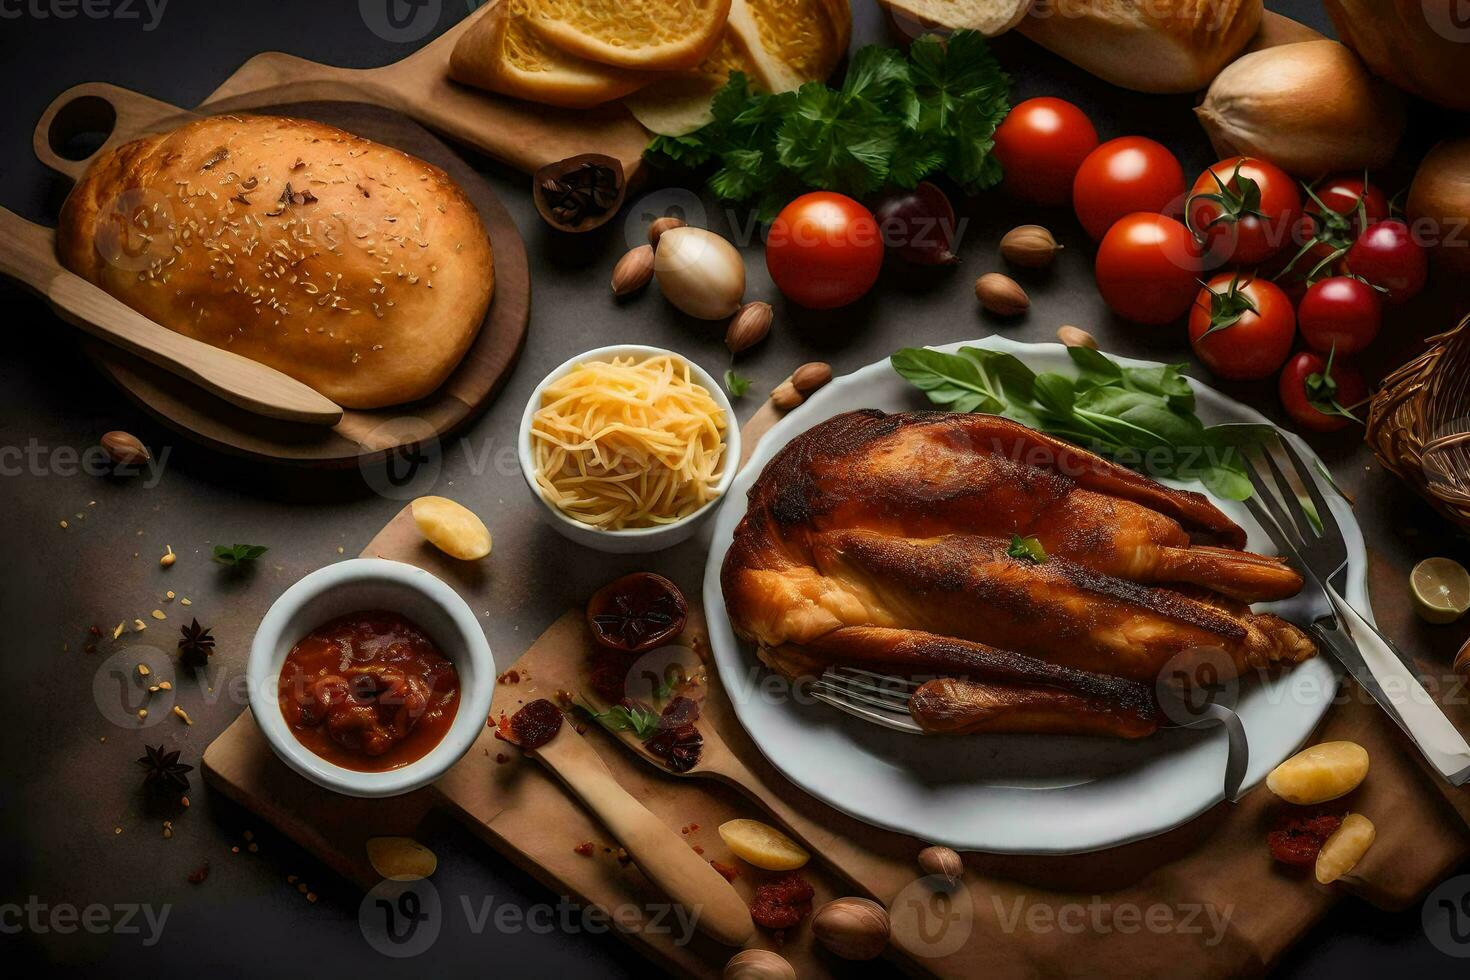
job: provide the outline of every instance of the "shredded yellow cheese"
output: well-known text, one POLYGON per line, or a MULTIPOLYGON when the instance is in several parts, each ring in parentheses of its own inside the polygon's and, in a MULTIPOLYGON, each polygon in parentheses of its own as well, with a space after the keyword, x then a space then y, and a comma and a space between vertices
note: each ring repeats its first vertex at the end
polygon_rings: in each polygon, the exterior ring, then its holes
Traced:
POLYGON ((545 498, 566 515, 589 526, 610 530, 656 526, 675 522, 697 511, 713 499, 723 473, 727 419, 723 410, 704 387, 692 380, 688 363, 663 354, 639 362, 633 357, 581 364, 546 388, 531 427, 537 485, 545 498))

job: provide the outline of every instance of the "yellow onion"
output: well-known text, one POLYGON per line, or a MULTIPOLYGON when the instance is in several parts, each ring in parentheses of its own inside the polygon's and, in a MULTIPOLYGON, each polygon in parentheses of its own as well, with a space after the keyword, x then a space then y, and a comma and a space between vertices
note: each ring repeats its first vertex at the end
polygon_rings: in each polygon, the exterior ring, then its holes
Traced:
POLYGON ((1368 72, 1360 60, 1341 43, 1324 39, 1282 45, 1246 54, 1225 68, 1215 79, 1196 113, 1221 156, 1240 154, 1261 157, 1301 177, 1314 177, 1330 171, 1357 171, 1380 168, 1391 159, 1404 130, 1404 118, 1399 94, 1368 72))
POLYGON ((1423 160, 1415 176, 1406 203, 1406 213, 1417 238, 1431 245, 1431 253, 1439 267, 1449 272, 1470 275, 1470 137, 1444 141, 1436 146, 1423 160))
POLYGON ((1325 5, 1343 42, 1354 50, 1374 73, 1405 90, 1449 109, 1470 109, 1470 26, 1460 8, 1462 0, 1326 0, 1325 5))

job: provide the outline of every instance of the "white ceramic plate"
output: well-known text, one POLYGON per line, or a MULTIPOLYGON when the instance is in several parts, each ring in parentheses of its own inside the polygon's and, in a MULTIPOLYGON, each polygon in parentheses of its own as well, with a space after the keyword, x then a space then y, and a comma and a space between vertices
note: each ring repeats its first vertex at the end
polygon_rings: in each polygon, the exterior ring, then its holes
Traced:
MULTIPOLYGON (((833 381, 770 430, 735 481, 715 522, 703 594, 717 669, 742 724, 771 763, 796 784, 837 809, 872 824, 959 849, 1009 853, 1060 854, 1097 850, 1160 834, 1184 823, 1222 801, 1226 742, 1223 729, 1167 730, 1140 741, 1045 735, 981 735, 943 739, 892 733, 790 692, 759 664, 751 647, 736 639, 725 611, 719 572, 736 526, 745 513, 748 490, 766 463, 796 435, 837 414, 866 407, 892 412, 931 408, 924 396, 896 374, 886 360, 833 381)), ((1337 673, 1325 653, 1265 683, 1250 680, 1236 703, 1251 746, 1246 785, 1253 786, 1305 742, 1337 691, 1337 673)), ((1329 502, 1348 540, 1348 600, 1367 611, 1366 556, 1361 532, 1346 501, 1329 492, 1329 502)), ((1057 344, 1028 345, 993 337, 968 345, 1011 352, 1035 370, 1075 374, 1064 348, 1057 344)), ((1207 424, 1234 422, 1268 423, 1261 414, 1194 380, 1199 417, 1207 424)), ((1275 548, 1241 503, 1216 499, 1215 503, 1249 532, 1249 550, 1270 554, 1275 548)), ((1300 439, 1293 442, 1311 462, 1318 459, 1300 439)), ((1148 363, 1119 358, 1122 363, 1143 367, 1148 363)))

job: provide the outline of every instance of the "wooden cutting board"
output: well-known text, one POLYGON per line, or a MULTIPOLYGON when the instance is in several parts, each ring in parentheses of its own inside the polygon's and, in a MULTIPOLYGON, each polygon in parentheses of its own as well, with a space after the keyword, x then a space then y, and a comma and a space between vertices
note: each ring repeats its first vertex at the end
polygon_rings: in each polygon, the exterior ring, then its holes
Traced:
MULTIPOLYGON (((340 423, 329 429, 266 419, 229 404, 137 357, 93 340, 82 345, 89 358, 134 401, 167 426, 215 450, 271 462, 327 468, 368 465, 393 454, 407 454, 444 437, 478 417, 508 377, 524 344, 529 319, 530 273, 526 249, 511 216, 488 183, 443 142, 404 115, 377 106, 335 101, 272 105, 269 100, 253 102, 252 110, 319 120, 411 154, 446 170, 480 212, 494 252, 495 292, 479 334, 458 367, 432 396, 414 403, 374 410, 346 410, 340 423)), ((38 157, 52 169, 76 182, 101 152, 146 134, 171 129, 202 116, 112 85, 90 84, 75 88, 52 103, 36 128, 34 143, 38 157), (109 133, 101 147, 83 159, 69 159, 59 152, 75 135, 86 132, 109 133)), ((54 234, 38 247, 54 247, 54 234)))
MULTIPOLYGON (((1366 746, 1373 760, 1373 774, 1345 803, 1375 818, 1380 837, 1351 879, 1329 889, 1272 863, 1264 842, 1281 804, 1261 788, 1236 805, 1223 804, 1169 834, 1096 854, 1045 858, 967 854, 965 887, 952 895, 936 892, 914 860, 924 841, 872 828, 812 799, 778 775, 743 732, 713 677, 703 718, 728 746, 755 798, 722 783, 678 778, 660 770, 593 725, 585 734, 621 783, 673 828, 694 828, 685 837, 708 857, 743 868, 735 886, 746 896, 769 875, 734 861, 714 830, 732 817, 773 818, 757 797, 774 797, 777 821, 819 855, 803 872, 817 891, 817 903, 845 894, 872 895, 891 908, 895 924, 894 965, 913 975, 947 977, 1050 975, 1104 977, 1177 974, 1182 963, 1199 979, 1260 974, 1336 902, 1351 894, 1384 908, 1403 908, 1470 856, 1470 834, 1413 760, 1402 736, 1357 689, 1349 689, 1318 732, 1320 739, 1350 738, 1366 746), (1156 908, 1169 909, 1177 929, 1139 928, 1134 917, 1156 908), (1065 925, 1078 917, 1090 926, 1080 930, 1065 925)), ((580 808, 550 774, 486 730, 464 759, 434 786, 394 800, 352 800, 317 788, 275 759, 248 710, 205 751, 202 768, 210 785, 263 817, 365 890, 380 881, 365 856, 369 836, 411 834, 432 808, 452 811, 496 851, 561 895, 608 910, 656 908, 663 900, 631 865, 619 864, 595 818, 580 808), (587 840, 595 845, 591 857, 573 851, 587 840)), ((509 677, 533 677, 538 690, 576 689, 587 644, 580 610, 573 609, 510 664, 496 691, 491 718, 519 707, 521 686, 509 677)), ((413 563, 440 576, 475 606, 490 586, 484 577, 426 545, 405 508, 361 553, 413 563)), ((700 937, 685 945, 668 933, 637 929, 617 933, 663 967, 686 976, 717 976, 731 951, 700 937)), ((760 931, 757 944, 781 950, 803 978, 840 976, 846 965, 815 945, 805 925, 778 940, 760 931)), ((743 429, 749 447, 780 417, 768 403, 743 429)), ((703 632, 696 616, 689 633, 703 632)))
POLYGON ((368 102, 392 108, 432 129, 525 172, 587 151, 618 157, 629 180, 637 180, 649 134, 619 102, 585 110, 569 110, 512 99, 462 85, 448 78, 449 57, 455 45, 476 19, 488 12, 488 4, 406 59, 381 68, 360 70, 335 68, 274 51, 252 57, 204 101, 199 108, 219 112, 265 104, 311 100, 368 102))

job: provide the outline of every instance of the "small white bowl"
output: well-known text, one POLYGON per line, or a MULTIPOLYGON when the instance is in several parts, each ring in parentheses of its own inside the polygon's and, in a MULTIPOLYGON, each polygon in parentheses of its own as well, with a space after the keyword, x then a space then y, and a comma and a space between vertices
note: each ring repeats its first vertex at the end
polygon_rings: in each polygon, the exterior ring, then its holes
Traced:
POLYGON ((741 454, 739 425, 732 407, 720 383, 690 359, 671 350, 641 345, 615 345, 595 349, 569 359, 547 375, 532 393, 522 417, 518 440, 518 452, 521 470, 531 494, 538 502, 544 519, 567 539, 596 550, 619 554, 639 554, 664 550, 687 540, 716 510, 734 480, 741 454), (641 360, 665 354, 689 365, 693 379, 707 390, 726 416, 724 467, 713 499, 697 511, 673 523, 651 527, 614 530, 603 530, 577 521, 546 500, 537 486, 531 433, 534 416, 541 405, 543 393, 548 386, 582 364, 622 357, 634 357, 641 360))
POLYGON ((414 566, 384 559, 352 559, 325 567, 302 578, 277 599, 262 620, 252 643, 247 670, 251 708, 256 722, 277 755, 293 770, 322 786, 345 795, 368 798, 387 797, 406 793, 435 781, 467 752, 483 729, 490 710, 496 673, 493 657, 481 627, 462 598, 440 579, 414 566), (295 643, 326 622, 355 611, 384 610, 398 613, 422 628, 441 653, 456 665, 461 698, 452 724, 439 743, 423 757, 398 769, 382 772, 364 772, 341 767, 317 755, 299 741, 287 724, 279 706, 279 676, 286 658, 295 643))

